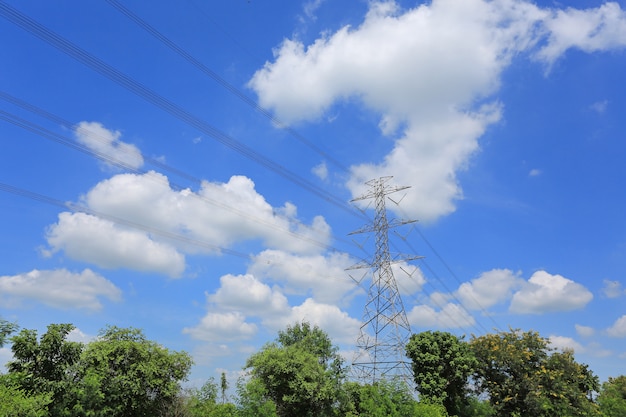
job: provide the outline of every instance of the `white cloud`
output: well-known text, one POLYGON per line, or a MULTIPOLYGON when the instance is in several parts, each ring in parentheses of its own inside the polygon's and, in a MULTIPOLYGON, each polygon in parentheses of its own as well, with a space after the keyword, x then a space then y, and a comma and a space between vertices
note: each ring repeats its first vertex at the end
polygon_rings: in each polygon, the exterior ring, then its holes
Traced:
POLYGON ((221 308, 225 308, 231 310, 236 310, 246 314, 267 315, 285 314, 289 309, 287 298, 280 292, 272 289, 258 280, 250 274, 236 276, 230 275, 221 276, 220 280, 221 286, 215 293, 208 296, 208 301, 217 305, 221 308))
POLYGON ((250 323, 246 323, 244 315, 238 312, 228 312, 224 313, 214 312, 208 312, 197 326, 183 329, 183 333, 191 335, 192 338, 209 342, 219 340, 223 341, 232 340, 248 339, 255 335, 257 331, 257 325, 250 323))
POLYGON ((531 170, 528 175, 531 177, 537 177, 541 175, 542 173, 543 172, 539 169, 531 169, 531 170))
POLYGON ((52 307, 63 309, 73 308, 91 310, 98 310, 102 308, 100 298, 106 298, 115 302, 121 300, 121 290, 112 283, 100 275, 88 269, 84 270, 80 273, 73 273, 64 269, 57 270, 34 270, 27 273, 11 276, 0 276, 0 304, 11 306, 19 305, 23 300, 33 300, 52 307))
POLYGON ((319 303, 309 297, 301 305, 293 307, 288 315, 275 319, 267 320, 267 325, 275 331, 283 329, 288 325, 305 321, 318 326, 324 330, 334 342, 343 343, 354 343, 358 335, 359 329, 361 324, 359 320, 351 317, 344 311, 334 305, 319 303))
POLYGON ((328 177, 328 168, 325 161, 322 161, 319 165, 315 166, 312 170, 312 173, 320 179, 325 181, 328 177))
POLYGON ((537 271, 531 277, 521 290, 517 291, 514 295, 510 307, 510 311, 514 313, 527 314, 540 314, 548 312, 567 311, 583 308, 593 297, 592 293, 583 286, 560 275, 552 275, 544 271, 537 271))
POLYGON ((594 328, 577 324, 575 324, 575 327, 577 334, 583 337, 589 337, 594 336, 595 332, 594 328))
POLYGON ((570 48, 576 48, 586 52, 606 51, 612 49, 622 48, 626 46, 626 15, 617 2, 608 2, 597 8, 582 10, 570 8, 556 11, 543 22, 549 35, 547 44, 537 53, 536 57, 551 64, 560 57, 570 48))
MULTIPOLYGON (((0 369, 4 370, 6 368, 6 364, 10 361, 13 360, 13 355, 11 349, 6 347, 2 347, 1 349, 0 347, 0 369)), ((4 373, 5 372, 0 372, 0 373, 4 373)))
POLYGON ((79 329, 78 328, 74 328, 67 336, 67 340, 69 341, 78 342, 86 344, 96 339, 98 337, 90 335, 89 335, 83 332, 79 329))
POLYGON ((590 104, 590 109, 598 113, 599 114, 603 114, 606 110, 609 104, 608 100, 601 100, 603 101, 594 102, 591 106, 590 104))
POLYGON ((50 248, 44 252, 49 255, 62 250, 71 258, 93 263, 104 268, 123 268, 160 273, 179 278, 185 270, 185 253, 218 253, 221 248, 227 248, 241 241, 261 239, 265 245, 298 253, 317 253, 326 248, 331 236, 330 227, 321 216, 314 217, 309 226, 297 221, 297 207, 288 202, 282 207, 272 207, 254 188, 254 183, 246 177, 234 176, 226 183, 214 183, 204 182, 197 194, 188 189, 178 191, 172 189, 164 175, 153 172, 142 174, 120 174, 99 183, 81 198, 81 204, 99 216, 81 213, 61 213, 57 223, 49 227, 46 236, 50 248))
POLYGON ((247 270, 263 281, 281 283, 284 287, 286 293, 290 294, 307 295, 312 294, 317 301, 328 303, 338 303, 350 292, 354 290, 356 285, 349 276, 345 269, 354 264, 353 260, 345 253, 332 253, 325 255, 296 255, 282 251, 272 250, 265 250, 255 257, 253 263, 247 270))
POLYGON ((47 242, 50 246, 49 253, 54 253, 62 250, 69 257, 73 259, 92 263, 101 267, 110 269, 121 268, 127 268, 147 272, 158 272, 174 277, 179 277, 185 269, 185 257, 169 245, 155 241, 145 232, 138 230, 125 228, 114 223, 88 214, 63 212, 59 214, 59 221, 48 228, 46 235, 47 242))
POLYGON ((457 297, 466 308, 473 310, 479 310, 486 309, 496 304, 501 303, 511 298, 513 292, 521 283, 520 272, 516 273, 507 269, 495 269, 483 273, 478 277, 470 282, 462 283, 456 293, 457 297))
POLYGON ((624 315, 619 318, 616 321, 611 327, 607 329, 607 332, 609 336, 618 338, 622 338, 626 337, 626 315, 624 315))
POLYGON ((586 350, 582 345, 573 339, 569 337, 552 335, 548 337, 550 346, 555 349, 563 351, 566 350, 572 350, 576 353, 584 353, 586 350))
POLYGON ((303 120, 319 119, 335 102, 356 97, 380 115, 380 129, 384 134, 398 136, 392 151, 380 160, 353 166, 347 185, 355 197, 364 191, 363 181, 393 174, 397 184, 413 186, 402 208, 412 216, 424 221, 432 221, 455 210, 455 201, 463 197, 456 173, 466 167, 469 159, 479 148, 478 139, 488 127, 501 119, 502 106, 494 96, 499 88, 501 75, 515 56, 533 55, 535 59, 550 65, 569 48, 576 47, 588 52, 623 46, 625 42, 623 13, 617 3, 608 3, 599 8, 583 11, 542 9, 531 3, 517 0, 436 0, 404 11, 394 1, 373 1, 363 23, 357 27, 344 27, 334 33, 325 34, 309 46, 288 38, 275 51, 275 59, 256 72, 248 84, 257 92, 262 107, 273 109, 281 120, 292 123, 303 120))
MULTIPOLYGON (((321 216, 315 217, 310 225, 304 225, 296 219, 297 209, 293 204, 287 203, 282 207, 273 207, 256 191, 254 182, 245 176, 234 176, 226 183, 203 182, 200 190, 196 193, 188 189, 179 191, 173 190, 165 176, 154 172, 142 175, 128 174, 117 175, 96 185, 83 199, 91 209, 121 218, 220 247, 228 247, 241 240, 263 239, 266 245, 302 253, 318 252, 330 241, 330 228, 321 216)), ((206 251, 206 248, 188 246, 183 249, 190 251, 206 251)))
POLYGON ((134 145, 123 142, 119 139, 121 136, 121 132, 108 130, 100 123, 82 121, 76 127, 74 132, 78 142, 84 145, 104 159, 105 163, 110 166, 121 166, 133 169, 137 169, 143 165, 143 158, 139 149, 134 145))
POLYGON ((603 282, 604 285, 602 291, 604 295, 608 298, 615 298, 619 297, 624 294, 624 291, 622 285, 619 281, 613 281, 604 279, 603 282))
POLYGON ((474 317, 468 314, 467 311, 457 304, 449 303, 438 311, 431 307, 426 305, 419 305, 414 307, 408 312, 407 317, 413 329, 422 328, 431 328, 448 329, 470 327, 476 324, 474 317))

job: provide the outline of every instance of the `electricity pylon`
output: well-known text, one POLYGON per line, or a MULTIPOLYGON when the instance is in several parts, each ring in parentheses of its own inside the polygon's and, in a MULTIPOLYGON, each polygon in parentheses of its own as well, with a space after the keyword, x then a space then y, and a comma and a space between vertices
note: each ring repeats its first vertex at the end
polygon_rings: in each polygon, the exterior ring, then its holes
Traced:
POLYGON ((382 177, 365 183, 371 187, 367 193, 351 201, 374 199, 376 212, 374 220, 369 224, 350 234, 367 233, 374 233, 376 249, 372 260, 355 265, 347 269, 372 269, 371 282, 368 291, 361 328, 357 341, 356 351, 352 366, 354 377, 366 383, 374 383, 382 379, 388 380, 399 379, 411 386, 412 374, 410 363, 405 354, 405 347, 411 334, 410 326, 392 269, 392 263, 404 262, 420 258, 419 256, 398 256, 392 259, 389 250, 388 233, 391 228, 414 222, 410 220, 402 221, 394 219, 388 221, 385 202, 388 195, 409 188, 408 186, 393 187, 387 184, 392 177, 382 177))

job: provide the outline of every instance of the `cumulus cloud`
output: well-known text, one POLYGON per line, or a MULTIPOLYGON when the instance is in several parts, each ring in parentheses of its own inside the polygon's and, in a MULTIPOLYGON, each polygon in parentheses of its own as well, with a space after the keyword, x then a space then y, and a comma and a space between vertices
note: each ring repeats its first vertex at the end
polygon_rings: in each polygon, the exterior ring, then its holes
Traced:
POLYGON ((412 328, 430 328, 449 329, 469 327, 475 325, 475 321, 474 317, 468 314, 466 310, 457 304, 451 303, 446 303, 439 311, 427 305, 419 305, 414 307, 408 312, 407 317, 412 328))
POLYGON ((115 166, 136 169, 141 167, 144 163, 142 155, 139 149, 134 145, 126 143, 120 140, 121 132, 106 129, 101 123, 83 121, 76 126, 74 131, 77 141, 88 148, 95 153, 109 166, 115 166))
POLYGON ((241 240, 263 239, 268 246, 288 249, 294 252, 317 252, 330 241, 330 228, 321 216, 315 217, 310 225, 305 225, 297 220, 297 207, 287 202, 283 207, 273 207, 256 191, 254 181, 244 176, 234 176, 226 183, 204 181, 197 193, 187 189, 178 191, 171 188, 166 176, 153 172, 142 175, 126 174, 117 175, 96 185, 83 199, 90 209, 170 232, 181 234, 219 247, 228 247, 241 240))
POLYGON ((562 351, 567 350, 571 350, 577 353, 583 353, 587 350, 580 343, 569 337, 552 335, 548 337, 550 347, 562 351))
POLYGON ((275 331, 282 329, 291 324, 305 321, 318 326, 326 332, 333 341, 345 343, 353 343, 358 335, 359 329, 361 324, 359 320, 350 317, 348 313, 333 305, 317 302, 311 298, 307 298, 301 305, 292 307, 290 313, 284 316, 265 321, 268 326, 275 331))
POLYGON ((594 328, 577 324, 575 324, 575 327, 577 334, 583 337, 589 337, 594 336, 595 332, 594 328))
POLYGON ((479 148, 478 140, 488 127, 501 119, 503 106, 495 96, 499 89, 501 75, 515 56, 530 56, 550 67, 569 48, 578 48, 588 52, 623 47, 626 43, 624 12, 616 3, 608 3, 596 9, 578 10, 569 8, 565 10, 543 9, 529 2, 516 0, 436 0, 404 11, 393 1, 373 1, 362 23, 357 27, 344 27, 333 33, 326 33, 308 46, 295 39, 286 39, 275 51, 275 58, 254 74, 248 85, 257 92, 261 106, 274 110, 281 120, 292 123, 318 119, 338 101, 357 98, 380 115, 381 132, 395 138, 394 148, 381 160, 368 161, 352 167, 347 185, 355 197, 363 192, 363 181, 394 174, 397 183, 414 186, 402 208, 412 216, 424 221, 432 221, 455 210, 455 202, 463 196, 456 174, 466 167, 469 159, 479 148))
POLYGON ((74 273, 64 269, 57 270, 34 270, 27 273, 11 276, 0 276, 0 304, 7 306, 15 306, 26 300, 36 301, 55 308, 66 309, 77 308, 75 309, 98 310, 102 308, 101 297, 116 302, 121 300, 121 290, 108 280, 100 275, 90 270, 86 269, 79 273, 74 273))
POLYGON ((59 221, 48 228, 46 235, 49 247, 45 252, 49 255, 62 250, 71 258, 95 264, 104 268, 127 268, 142 271, 162 273, 172 277, 180 277, 185 269, 185 253, 219 253, 222 248, 228 248, 239 242, 261 239, 266 246, 304 254, 321 252, 330 241, 331 229, 322 216, 316 216, 308 226, 297 220, 297 207, 287 202, 283 207, 273 207, 255 190, 253 181, 243 176, 234 176, 226 183, 204 182, 198 192, 172 189, 166 176, 150 171, 145 174, 120 174, 99 183, 81 198, 81 204, 97 215, 65 212, 59 215, 59 221))
POLYGON ((599 7, 591 9, 581 10, 570 8, 553 12, 544 22, 548 35, 547 44, 536 54, 537 58, 551 63, 558 59, 566 51, 571 48, 576 48, 586 52, 604 51, 626 47, 626 15, 617 2, 607 2, 599 7))
POLYGON ((513 295, 509 310, 514 313, 527 314, 542 314, 548 312, 569 311, 582 308, 593 298, 592 293, 582 285, 575 282, 560 275, 552 275, 545 271, 537 271, 531 277, 525 285, 513 295))
POLYGON ((250 274, 236 276, 232 275, 226 275, 220 278, 221 285, 215 293, 208 296, 208 301, 216 304, 223 308, 240 311, 246 314, 258 314, 263 311, 263 315, 269 315, 284 314, 289 308, 287 298, 280 292, 271 288, 258 280, 250 274))
POLYGON ((478 277, 470 282, 462 283, 456 293, 457 297, 466 308, 473 310, 479 310, 486 309, 496 304, 501 303, 511 298, 513 291, 521 285, 522 280, 519 272, 515 273, 507 269, 495 269, 483 273, 478 277))
POLYGON ((612 337, 621 338, 626 337, 626 315, 624 315, 619 318, 616 321, 612 326, 607 329, 607 334, 612 337))
POLYGON ((619 297, 624 294, 624 290, 621 283, 618 281, 606 280, 602 280, 604 285, 602 289, 603 294, 608 298, 615 298, 619 297))
POLYGON ((313 168, 311 172, 320 179, 325 181, 328 177, 328 168, 325 162, 325 160, 318 165, 313 168))
POLYGON ((50 248, 46 253, 51 254, 62 250, 70 258, 91 263, 107 269, 126 268, 146 272, 154 272, 161 273, 174 277, 178 277, 183 273, 185 266, 184 256, 170 245, 154 241, 146 232, 127 228, 89 214, 64 212, 59 214, 58 222, 50 226, 46 233, 46 238, 50 248))
POLYGON ((248 271, 263 281, 280 283, 287 294, 306 295, 311 294, 318 301, 328 303, 338 303, 350 292, 355 289, 355 284, 345 270, 355 262, 346 253, 332 253, 325 255, 299 255, 277 250, 265 250, 256 256, 248 271))
POLYGON ((217 312, 208 312, 197 326, 184 328, 183 333, 188 334, 195 339, 206 341, 213 341, 218 340, 225 341, 249 339, 255 335, 257 331, 257 327, 255 324, 246 322, 244 315, 238 312, 227 312, 223 313, 217 312))

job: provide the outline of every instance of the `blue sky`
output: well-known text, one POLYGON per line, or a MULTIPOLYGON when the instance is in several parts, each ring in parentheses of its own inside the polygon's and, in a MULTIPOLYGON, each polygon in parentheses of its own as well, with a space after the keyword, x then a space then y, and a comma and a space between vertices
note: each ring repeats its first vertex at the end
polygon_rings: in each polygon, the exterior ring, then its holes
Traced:
MULTIPOLYGON (((0 315, 26 328, 45 330, 47 323, 70 322, 77 326, 72 339, 90 341, 107 324, 142 327, 150 338, 195 356, 192 384, 223 371, 235 379, 247 357, 288 324, 305 319, 324 328, 348 357, 355 343, 366 298, 345 269, 372 255, 372 238, 347 234, 364 226, 363 218, 349 201, 367 191, 366 180, 393 175, 390 186, 411 186, 392 197, 401 204, 388 203, 390 217, 420 221, 391 235, 393 251, 426 257, 394 269, 413 332, 436 329, 469 335, 512 327, 537 330, 557 347, 574 349, 578 360, 588 364, 602 379, 626 373, 626 311, 625 307, 626 235, 624 188, 626 151, 624 136, 626 15, 624 2, 574 1, 568 3, 507 0, 435 0, 430 3, 399 2, 259 1, 202 2, 191 0, 173 4, 166 2, 2 2, 0 60, 0 191, 0 315)), ((0 361, 10 360, 10 349, 0 350, 0 361)))

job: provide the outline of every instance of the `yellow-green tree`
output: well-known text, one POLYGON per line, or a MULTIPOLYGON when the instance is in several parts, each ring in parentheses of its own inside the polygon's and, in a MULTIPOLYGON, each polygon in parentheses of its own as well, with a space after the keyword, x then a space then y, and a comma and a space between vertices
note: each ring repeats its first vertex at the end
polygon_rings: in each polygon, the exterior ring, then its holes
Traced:
POLYGON ((556 352, 550 348, 549 340, 532 331, 524 332, 512 329, 507 332, 500 332, 471 338, 470 345, 478 362, 474 374, 477 391, 489 394, 490 401, 498 416, 509 417, 534 416, 538 417, 577 416, 596 416, 598 411, 589 394, 598 389, 598 378, 584 365, 575 362, 572 352, 556 352))

